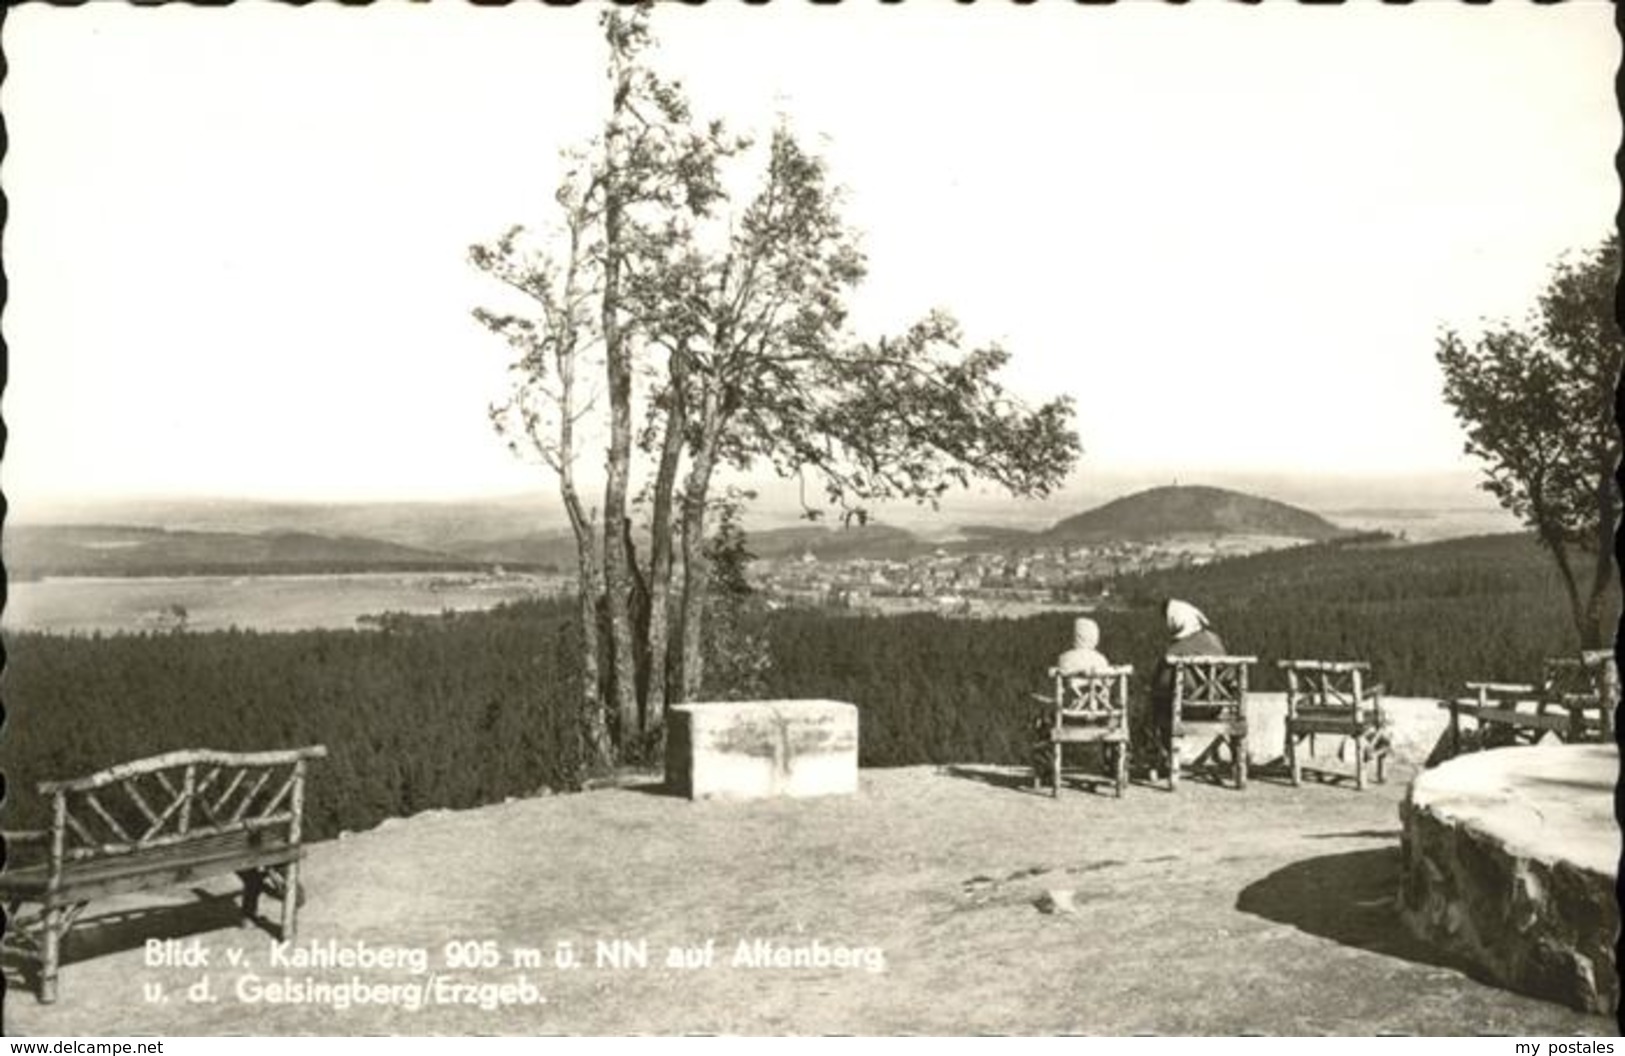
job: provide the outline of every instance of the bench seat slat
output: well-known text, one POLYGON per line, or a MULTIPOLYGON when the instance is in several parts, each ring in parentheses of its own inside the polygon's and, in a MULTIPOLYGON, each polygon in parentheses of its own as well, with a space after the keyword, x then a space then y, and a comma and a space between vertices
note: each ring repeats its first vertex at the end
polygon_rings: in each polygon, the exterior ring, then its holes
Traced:
MULTIPOLYGON (((116 892, 139 890, 230 871, 285 863, 298 857, 301 851, 280 838, 270 838, 265 833, 239 832, 126 853, 65 864, 58 890, 64 900, 78 900, 116 892)), ((0 871, 0 893, 9 897, 31 899, 45 894, 48 866, 41 862, 0 871)))
POLYGON ((1471 713, 1481 722, 1561 732, 1568 731, 1574 723, 1569 716, 1555 713, 1540 714, 1529 712, 1515 712, 1496 709, 1478 709, 1471 713))
MULTIPOLYGON (((286 865, 303 857, 302 852, 289 848, 280 848, 273 851, 177 864, 136 874, 118 874, 92 878, 84 878, 65 885, 59 890, 57 902, 86 901, 135 892, 158 890, 177 885, 196 883, 231 872, 286 865)), ((17 893, 26 900, 43 901, 43 888, 17 893)))

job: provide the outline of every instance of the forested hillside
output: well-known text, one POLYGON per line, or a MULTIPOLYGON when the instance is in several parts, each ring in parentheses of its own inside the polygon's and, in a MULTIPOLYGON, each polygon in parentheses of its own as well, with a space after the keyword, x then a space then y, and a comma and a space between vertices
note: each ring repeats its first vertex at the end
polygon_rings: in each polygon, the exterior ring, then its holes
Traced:
MULTIPOLYGON (((38 825, 43 805, 29 792, 39 779, 80 775, 113 763, 184 747, 262 749, 324 742, 332 755, 314 771, 309 811, 318 838, 432 807, 464 807, 548 788, 575 788, 583 778, 569 703, 577 700, 579 636, 567 605, 530 603, 477 614, 384 620, 381 632, 175 633, 101 637, 9 634, 3 689, 8 719, 0 755, 9 785, 6 827, 38 825)), ((1119 580, 1114 610, 1097 613, 1108 657, 1134 664, 1143 684, 1165 643, 1157 601, 1178 596, 1204 608, 1233 652, 1259 655, 1258 684, 1277 685, 1273 662, 1288 657, 1369 660, 1394 695, 1436 696, 1454 693, 1464 679, 1528 680, 1546 657, 1575 649, 1575 637, 1550 560, 1525 536, 1499 536, 1412 547, 1315 546, 1119 580)), ((1018 620, 976 621, 935 616, 859 617, 793 610, 756 616, 771 661, 754 692, 773 697, 827 697, 857 703, 861 717, 861 762, 871 766, 959 762, 1024 763, 1028 694, 1045 689, 1044 671, 1070 639, 1069 612, 1018 620)), ((722 697, 746 690, 723 685, 708 691, 722 697)))

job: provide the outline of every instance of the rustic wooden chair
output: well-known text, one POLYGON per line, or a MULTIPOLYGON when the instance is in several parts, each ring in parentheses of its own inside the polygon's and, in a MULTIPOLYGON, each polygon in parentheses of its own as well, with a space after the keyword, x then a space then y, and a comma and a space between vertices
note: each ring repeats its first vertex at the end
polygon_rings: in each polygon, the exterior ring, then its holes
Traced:
POLYGON ((1298 749, 1306 739, 1313 759, 1316 735, 1327 734, 1344 738, 1344 744, 1351 746, 1354 754, 1354 777, 1357 790, 1365 789, 1367 764, 1374 762, 1376 782, 1385 781, 1385 763, 1391 749, 1381 705, 1383 686, 1369 682, 1370 664, 1363 662, 1336 662, 1305 660, 1284 660, 1277 664, 1287 674, 1287 704, 1285 746, 1292 785, 1300 786, 1303 766, 1298 749))
POLYGON ((1167 760, 1169 790, 1178 790, 1182 739, 1194 735, 1205 743, 1190 765, 1192 771, 1217 764, 1220 748, 1229 752, 1229 768, 1238 790, 1246 788, 1248 771, 1246 711, 1249 669, 1258 659, 1251 656, 1170 656, 1164 660, 1173 670, 1173 689, 1171 719, 1163 749, 1167 760))
POLYGON ((1049 671, 1053 684, 1052 695, 1038 698, 1046 705, 1039 718, 1035 748, 1034 787, 1038 787, 1047 769, 1052 795, 1058 797, 1063 778, 1064 748, 1068 745, 1099 745, 1104 755, 1107 773, 1099 779, 1113 781, 1116 796, 1121 797, 1128 783, 1129 739, 1128 712, 1128 686, 1134 667, 1126 664, 1087 674, 1064 674, 1053 668, 1049 671))
POLYGON ((1613 741, 1615 716, 1620 692, 1617 668, 1612 651, 1597 650, 1570 657, 1548 659, 1543 666, 1541 684, 1476 682, 1465 683, 1470 695, 1441 703, 1450 711, 1451 750, 1456 755, 1462 750, 1461 719, 1467 717, 1477 720, 1481 747, 1497 747, 1536 743, 1550 734, 1565 742, 1613 741))

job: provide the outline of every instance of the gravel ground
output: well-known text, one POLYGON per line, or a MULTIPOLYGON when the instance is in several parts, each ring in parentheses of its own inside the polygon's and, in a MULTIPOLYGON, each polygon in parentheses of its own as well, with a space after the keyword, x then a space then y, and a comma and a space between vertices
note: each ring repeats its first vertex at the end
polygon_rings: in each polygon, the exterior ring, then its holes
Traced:
POLYGON ((15 988, 6 996, 6 1030, 14 1034, 1055 1034, 1616 1034, 1616 1023, 1479 983, 1407 936, 1394 914, 1399 858, 1398 806, 1410 773, 1360 794, 1346 786, 1257 780, 1243 793, 1187 781, 1176 794, 1136 784, 1122 800, 1072 789, 1057 800, 1027 790, 1020 774, 984 767, 864 771, 859 795, 816 800, 694 804, 635 786, 418 816, 310 848, 299 940, 289 949, 353 957, 388 952, 404 963, 327 966, 275 960, 265 931, 238 928, 228 882, 209 900, 186 893, 94 904, 70 942, 57 1005, 43 1006, 15 988), (173 964, 190 948, 207 954, 207 966, 173 964), (561 941, 579 956, 578 967, 557 967, 561 941), (817 958, 817 964, 773 963, 773 956, 817 958), (152 935, 173 939, 163 951, 147 948, 152 935))

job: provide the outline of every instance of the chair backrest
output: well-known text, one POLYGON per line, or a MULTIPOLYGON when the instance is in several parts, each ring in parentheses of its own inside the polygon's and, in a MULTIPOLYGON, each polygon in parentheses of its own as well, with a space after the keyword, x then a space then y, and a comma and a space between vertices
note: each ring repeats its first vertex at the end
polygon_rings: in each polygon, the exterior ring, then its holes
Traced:
POLYGON ((1094 672, 1065 674, 1053 667, 1050 671, 1054 684, 1054 707, 1057 721, 1067 718, 1090 718, 1114 715, 1127 710, 1129 682, 1134 670, 1132 665, 1119 665, 1094 672))
POLYGON ((1250 666, 1258 662, 1254 656, 1170 656, 1165 659, 1174 671, 1174 700, 1177 707, 1199 706, 1238 710, 1245 704, 1248 691, 1248 673, 1250 666))
POLYGON ((1276 665, 1287 674, 1287 703, 1290 714, 1300 710, 1357 712, 1369 706, 1380 706, 1370 674, 1370 663, 1357 661, 1282 660, 1276 665))
POLYGON ((1544 663, 1543 694, 1547 702, 1568 706, 1592 707, 1605 706, 1611 709, 1617 706, 1619 698, 1619 679, 1614 654, 1608 650, 1587 651, 1576 657, 1552 658, 1544 663))

